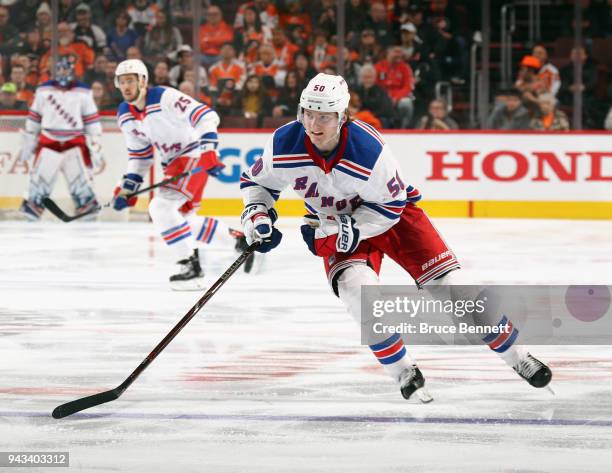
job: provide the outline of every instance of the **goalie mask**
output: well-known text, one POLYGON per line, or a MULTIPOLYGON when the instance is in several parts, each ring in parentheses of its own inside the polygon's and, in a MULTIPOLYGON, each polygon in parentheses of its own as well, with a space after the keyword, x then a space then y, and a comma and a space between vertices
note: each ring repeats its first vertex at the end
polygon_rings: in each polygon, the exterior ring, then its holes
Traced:
POLYGON ((347 113, 346 113, 350 99, 347 82, 340 76, 321 73, 311 79, 306 87, 301 93, 297 117, 298 121, 303 124, 303 114, 305 109, 320 112, 336 112, 339 118, 338 127, 338 134, 346 119, 347 113))
POLYGON ((119 63, 115 71, 114 86, 119 89, 119 77, 123 75, 135 74, 138 79, 138 89, 137 98, 129 103, 136 104, 146 93, 148 81, 148 71, 146 66, 140 59, 129 59, 119 63))
POLYGON ((60 57, 55 65, 55 78, 61 87, 67 87, 74 79, 74 68, 73 64, 71 60, 68 56, 60 57))

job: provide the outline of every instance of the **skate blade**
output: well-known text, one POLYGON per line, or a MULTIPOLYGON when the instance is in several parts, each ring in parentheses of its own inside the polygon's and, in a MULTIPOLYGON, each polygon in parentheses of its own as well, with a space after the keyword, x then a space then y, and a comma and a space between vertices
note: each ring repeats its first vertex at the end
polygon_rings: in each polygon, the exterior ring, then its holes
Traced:
POLYGON ((425 387, 422 387, 415 391, 415 393, 419 399, 422 403, 429 403, 433 401, 434 400, 433 398, 425 387))
POLYGON ((204 278, 187 281, 171 281, 170 286, 173 291, 200 291, 206 288, 204 282, 204 278))
POLYGON ((544 388, 554 396, 556 395, 555 391, 549 386, 551 385, 548 385, 544 388))

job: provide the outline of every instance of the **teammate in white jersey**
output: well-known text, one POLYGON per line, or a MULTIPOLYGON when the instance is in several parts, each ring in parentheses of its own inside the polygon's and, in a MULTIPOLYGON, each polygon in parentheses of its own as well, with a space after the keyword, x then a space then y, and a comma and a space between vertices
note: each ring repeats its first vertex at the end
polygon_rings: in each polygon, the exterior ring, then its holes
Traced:
POLYGON ((38 87, 26 121, 23 143, 20 159, 31 164, 27 196, 22 203, 20 210, 28 219, 38 220, 44 210, 42 201, 51 194, 59 171, 64 175, 78 215, 98 205, 92 187, 92 175, 93 167, 103 167, 103 160, 100 150, 100 138, 102 130, 98 113, 90 88, 85 84, 73 80, 73 67, 68 57, 58 59, 56 66, 56 80, 47 81, 38 87), (85 138, 89 135, 89 143, 85 138))
MULTIPOLYGON (((170 277, 171 287, 176 290, 196 290, 202 288, 203 272, 200 264, 197 243, 217 244, 242 250, 246 248, 246 241, 242 232, 230 229, 227 225, 216 219, 195 216, 195 212, 199 207, 205 185, 209 175, 216 176, 224 166, 219 160, 217 151, 218 141, 217 128, 220 118, 213 109, 170 87, 155 87, 147 89, 148 76, 146 67, 142 61, 133 59, 124 61, 118 65, 115 74, 115 84, 120 90, 125 101, 120 104, 118 111, 118 123, 127 144, 129 158, 126 172, 115 192, 113 206, 117 211, 136 204, 136 197, 127 199, 126 195, 137 190, 143 182, 143 177, 152 165, 155 151, 161 161, 165 178, 173 177, 199 167, 203 170, 161 188, 149 204, 149 212, 154 224, 169 247, 173 249, 181 270, 170 277)), ((244 268, 249 271, 253 262, 251 257, 244 268)))
MULTIPOLYGON (((347 110, 350 97, 347 85, 342 77, 318 73, 302 92, 298 109, 298 119, 276 130, 264 149, 263 156, 240 178, 245 207, 242 219, 247 242, 260 241, 259 251, 268 252, 280 243, 282 235, 273 225, 275 217, 274 205, 281 191, 289 186, 303 198, 309 214, 301 230, 303 238, 312 253, 322 258, 332 289, 359 323, 364 324, 369 321, 361 319, 361 285, 379 285, 378 275, 383 255, 387 255, 407 271, 419 287, 426 289, 435 297, 442 298, 454 270, 459 269, 458 261, 423 211, 413 204, 421 198, 419 192, 405 181, 390 149, 374 128, 358 120, 350 119, 347 110)), ((505 316, 492 311, 481 316, 483 325, 508 327, 497 335, 484 337, 483 341, 534 387, 545 387, 551 379, 551 370, 516 344, 518 331, 505 316)), ((402 395, 407 399, 416 391, 423 401, 428 399, 422 391, 425 381, 414 360, 409 357, 401 336, 382 335, 369 345, 378 360, 399 384, 402 395)))

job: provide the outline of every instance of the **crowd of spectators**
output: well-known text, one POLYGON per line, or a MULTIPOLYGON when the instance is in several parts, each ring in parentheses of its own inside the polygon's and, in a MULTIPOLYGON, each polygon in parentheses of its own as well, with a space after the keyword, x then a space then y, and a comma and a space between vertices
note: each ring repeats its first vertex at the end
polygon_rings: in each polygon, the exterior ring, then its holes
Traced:
MULTIPOLYGON (((290 120, 295 114, 301 89, 317 72, 336 73, 338 54, 344 58, 344 75, 351 90, 351 114, 379 128, 455 129, 468 126, 443 98, 435 96, 435 85, 441 80, 464 90, 469 76, 469 46, 478 23, 470 13, 481 3, 476 0, 346 0, 346 47, 340 52, 336 45, 336 0, 268 0, 203 2, 198 65, 194 60, 192 32, 193 17, 190 0, 90 0, 59 0, 57 29, 59 55, 71 57, 77 78, 89 84, 100 110, 115 110, 121 98, 113 83, 114 71, 119 61, 136 57, 147 63, 151 85, 171 86, 214 106, 222 117, 243 117, 262 127, 265 118, 290 120)), ((576 56, 583 64, 582 91, 587 128, 602 128, 608 108, 597 85, 600 70, 584 47, 574 48, 565 65, 558 70, 549 59, 546 45, 539 44, 521 59, 514 87, 497 90, 486 126, 495 129, 569 130, 568 112, 576 85, 572 60, 576 56)), ((0 110, 27 110, 37 85, 51 78, 52 60, 50 53, 52 14, 49 2, 37 0, 0 0, 0 110)), ((612 111, 605 122, 612 122, 612 111)))

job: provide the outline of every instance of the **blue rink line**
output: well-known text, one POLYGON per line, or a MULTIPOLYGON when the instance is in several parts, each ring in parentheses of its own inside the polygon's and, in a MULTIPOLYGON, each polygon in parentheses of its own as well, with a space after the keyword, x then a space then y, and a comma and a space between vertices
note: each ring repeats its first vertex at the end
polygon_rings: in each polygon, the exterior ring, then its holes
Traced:
MULTIPOLYGON (((311 416, 289 415, 224 415, 202 414, 166 414, 144 413, 118 413, 78 413, 56 422, 63 422, 69 420, 107 418, 126 419, 159 420, 195 420, 218 421, 241 421, 284 422, 336 422, 394 424, 438 424, 493 425, 525 425, 548 426, 579 426, 612 427, 612 420, 560 419, 550 419, 480 418, 428 417, 424 418, 404 417, 354 416, 311 416)), ((51 418, 51 412, 0 412, 0 417, 51 418)))

